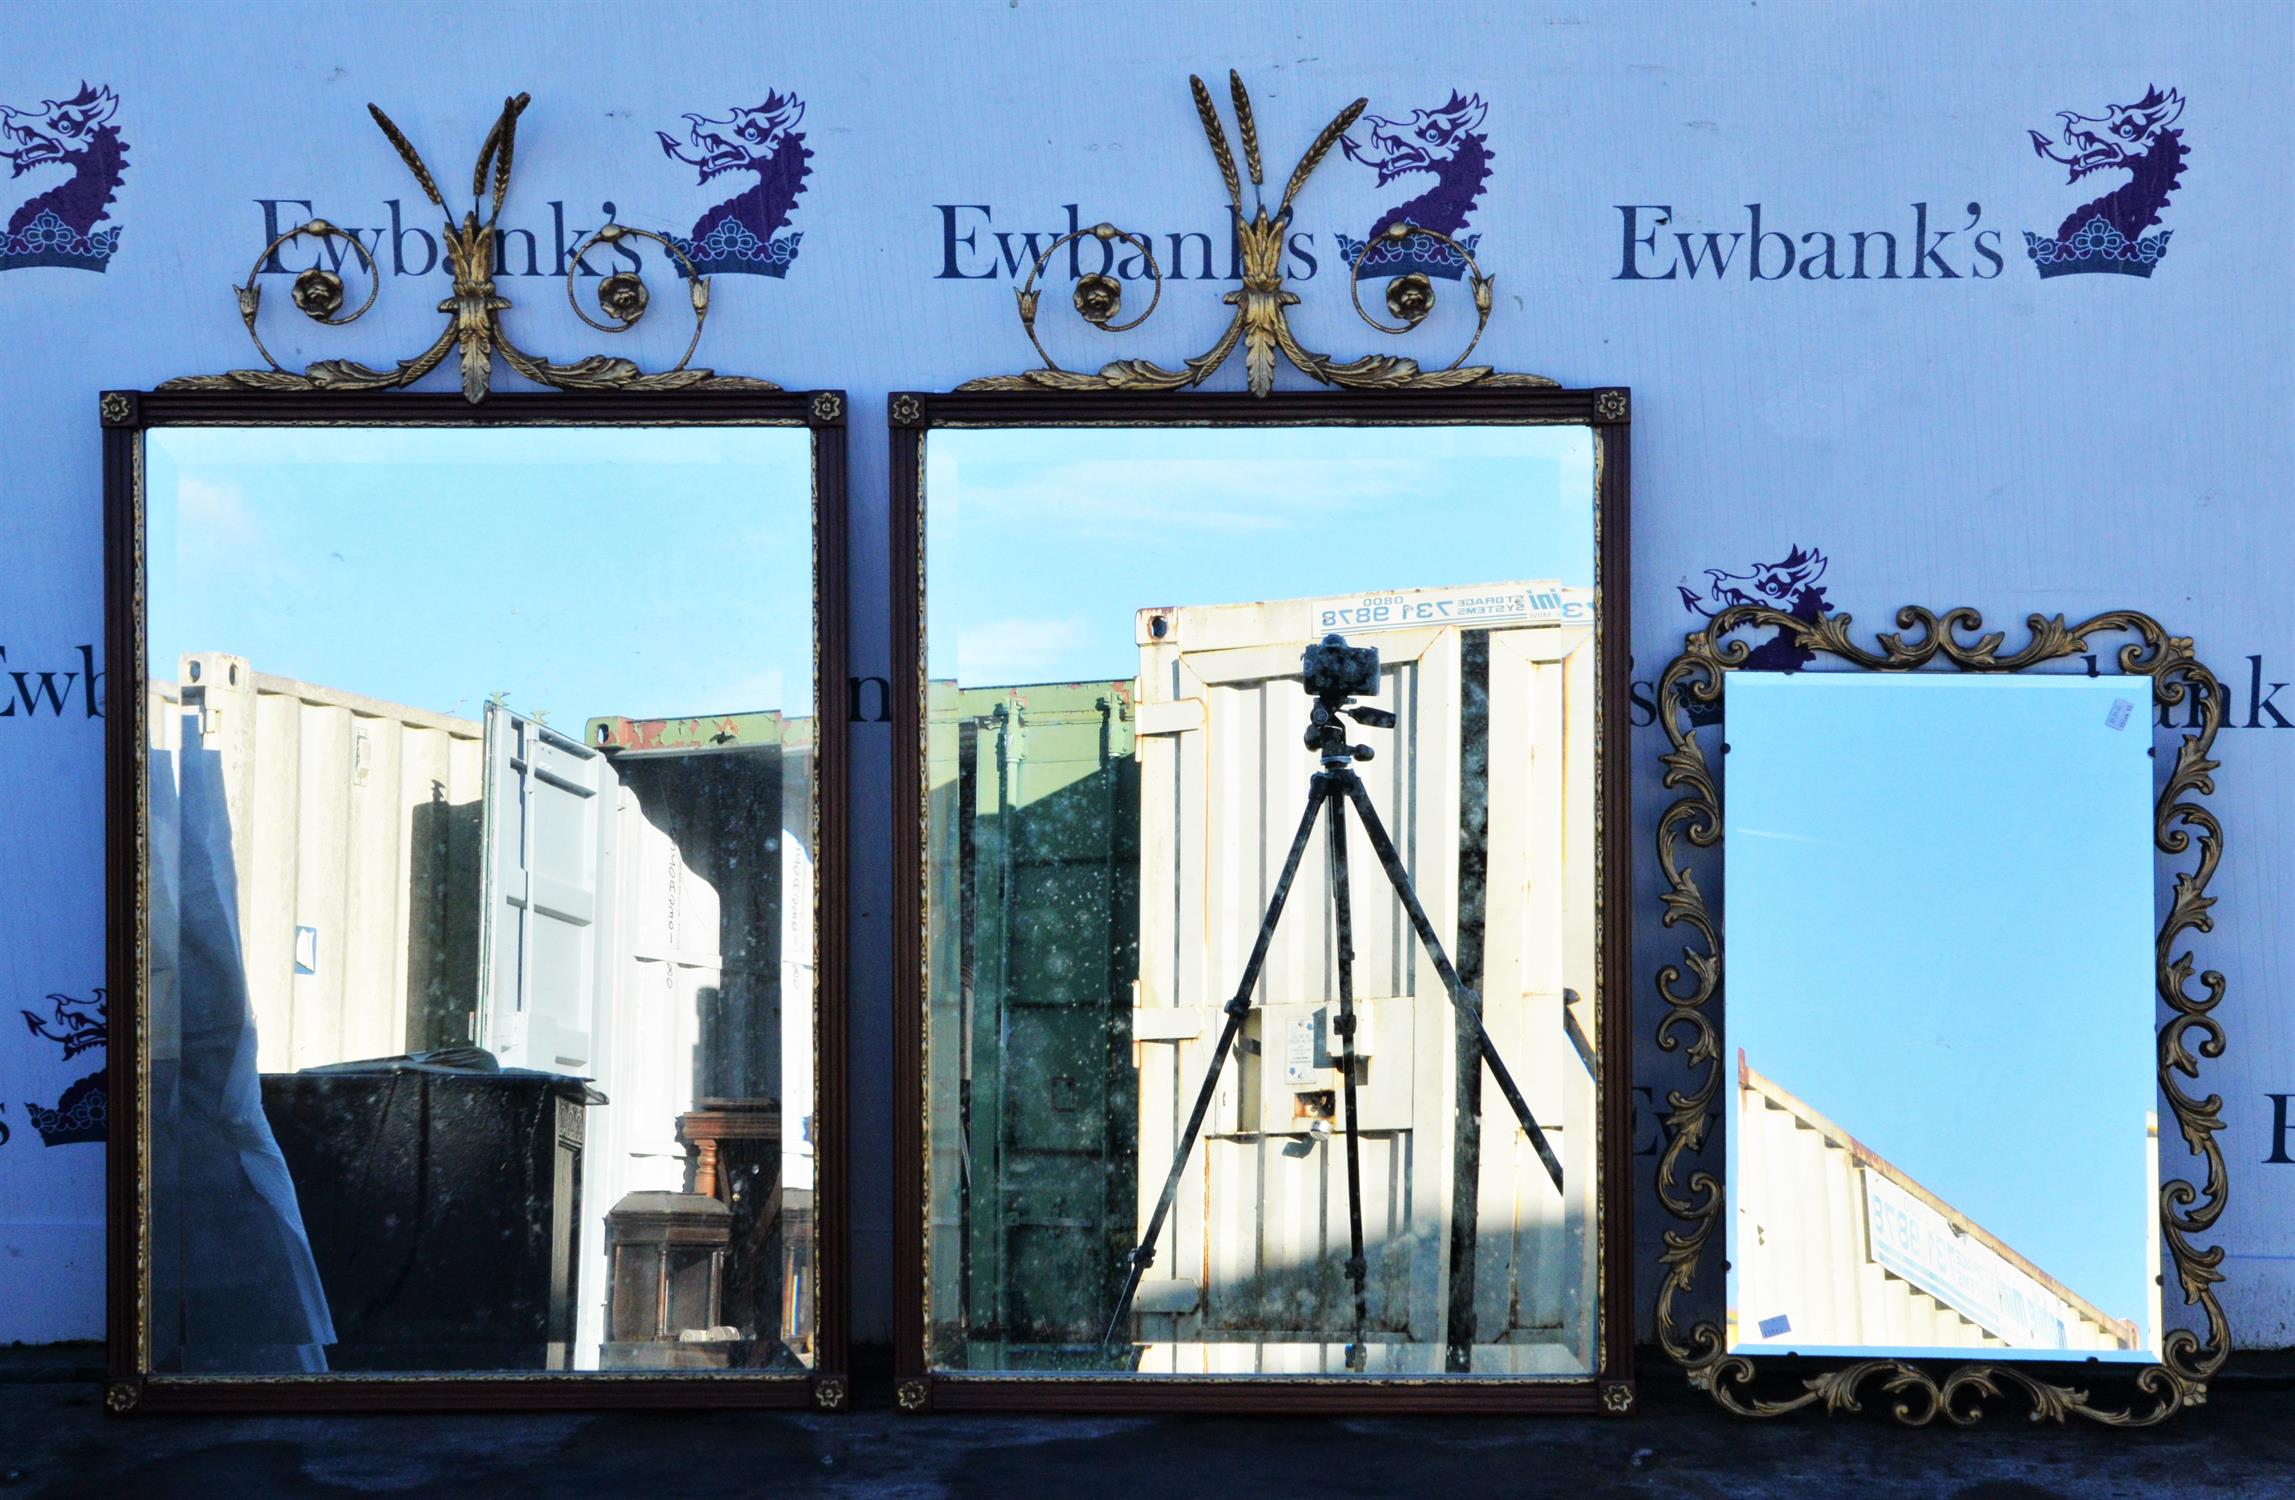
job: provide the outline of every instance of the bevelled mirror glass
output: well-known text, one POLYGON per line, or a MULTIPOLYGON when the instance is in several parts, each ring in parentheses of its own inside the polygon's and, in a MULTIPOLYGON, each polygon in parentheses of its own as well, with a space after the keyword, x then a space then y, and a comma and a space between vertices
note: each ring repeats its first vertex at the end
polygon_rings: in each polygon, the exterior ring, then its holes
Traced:
POLYGON ((1724 853, 1731 979, 1721 1041, 1729 1067, 1729 1348, 1736 1353, 2158 1362, 2161 1314, 2150 733, 2125 680, 2072 675, 1999 678, 1736 673, 1725 686, 1724 853), (1897 902, 1913 891, 1944 895, 1948 922, 1900 921, 1897 902), (1837 918, 1811 921, 1813 894, 1838 897, 1837 918))
POLYGON ((1190 1384, 1455 1387, 1493 1401, 1592 1403, 1631 1315, 1602 1296, 1622 1182, 1604 1178, 1624 1042, 1602 926, 1604 755, 1624 739, 1604 692, 1624 664, 1600 610, 1617 542, 1622 435, 1545 392, 1453 410, 1420 397, 1409 420, 1364 420, 1341 402, 1196 398, 1158 404, 1161 421, 1122 425, 1028 398, 930 398, 912 444, 922 503, 921 934, 912 1022, 924 1135, 913 1158, 921 1302, 903 1333, 909 1403, 1083 1401, 1085 1386, 1180 1404, 1190 1384))
POLYGON ((650 1398, 799 1403, 822 1371, 842 1369, 841 1320, 824 1330, 822 1191, 836 1169, 816 1055, 824 952, 817 890, 842 877, 821 791, 843 772, 818 712, 815 518, 821 507, 823 434, 794 395, 627 402, 573 422, 547 397, 497 397, 477 423, 459 398, 369 397, 351 409, 147 393, 124 444, 115 558, 138 584, 115 615, 137 711, 115 715, 115 807, 129 810, 133 845, 121 851, 120 969, 132 1022, 134 1304, 120 1359, 145 1405, 352 1400, 467 1400, 473 1383, 539 1400, 543 1383, 679 1381, 717 1389, 650 1398))
POLYGON ((1880 1408, 1904 1424, 1975 1424, 1993 1407, 2120 1426, 2153 1424, 2200 1400, 2231 1345, 2209 1242, 2229 1189, 2205 1061, 2222 1055, 2224 976, 2206 963, 2221 828, 2202 799, 2214 790, 2222 694, 2187 640, 2136 612, 2028 618, 2030 641, 2013 649, 1972 610, 1901 609, 1893 631, 1861 645, 1846 615, 1801 616, 1745 601, 1720 609, 1662 674, 1656 697, 1669 801, 1657 824, 1664 925, 1679 935, 1679 958, 1659 969, 1660 1047, 1681 1052, 1690 1076, 1668 1092, 1657 1195, 1675 1218, 1656 1304, 1659 1341, 1722 1406, 1752 1416, 1880 1408), (1758 670, 1749 639, 1774 631, 1812 659, 1813 671, 1758 670))

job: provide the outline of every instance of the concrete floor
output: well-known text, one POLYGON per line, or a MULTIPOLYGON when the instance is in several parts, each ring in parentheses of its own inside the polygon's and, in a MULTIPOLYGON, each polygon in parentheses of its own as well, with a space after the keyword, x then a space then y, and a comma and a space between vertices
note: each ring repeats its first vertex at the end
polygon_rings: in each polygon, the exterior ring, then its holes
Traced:
POLYGON ((1947 1496, 1970 1500, 2098 1500, 2126 1496, 2288 1497, 2295 1494, 2295 1360, 2273 1356, 2235 1362, 2204 1407, 2149 1433, 2035 1425, 2016 1415, 1996 1415, 1978 1430, 1900 1430, 1883 1419, 1734 1420, 1688 1389, 1672 1369, 1645 1367, 1642 1416, 1625 1421, 1535 1419, 917 1418, 869 1407, 845 1416, 648 1414, 107 1419, 95 1381, 96 1349, 0 1350, 0 1498, 199 1495, 251 1500, 272 1496, 584 1495, 1029 1497, 1205 1496, 1308 1500, 1347 1496, 1468 1497, 1818 1497, 1822 1500, 1947 1496))

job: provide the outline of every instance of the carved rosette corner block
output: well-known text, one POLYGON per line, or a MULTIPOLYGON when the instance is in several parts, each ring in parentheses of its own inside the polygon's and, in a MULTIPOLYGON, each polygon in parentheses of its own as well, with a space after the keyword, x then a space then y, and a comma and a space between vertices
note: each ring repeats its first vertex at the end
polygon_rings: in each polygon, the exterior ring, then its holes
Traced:
POLYGON ((1130 321, 1118 322, 1124 296, 1120 284, 1101 273, 1079 277, 1071 299, 1081 319, 1105 333, 1119 334, 1141 326, 1159 306, 1165 283, 1149 237, 1105 222, 1063 234, 1040 252, 1015 298, 1023 331, 1043 364, 1039 369, 967 381, 958 390, 1175 391, 1199 386, 1242 349, 1248 389, 1259 397, 1271 393, 1280 358, 1320 385, 1366 390, 1434 390, 1481 386, 1557 386, 1545 376, 1496 372, 1491 366, 1466 364, 1487 328, 1494 304, 1491 282, 1466 246, 1438 230, 1408 223, 1392 224, 1365 246, 1349 266, 1348 292, 1358 317, 1380 334, 1406 334, 1422 324, 1435 307, 1435 288, 1425 276, 1407 276, 1390 285, 1385 306, 1397 323, 1381 323, 1362 307, 1359 278, 1372 244, 1421 237, 1436 240, 1458 255, 1466 268, 1476 319, 1470 339, 1449 365, 1429 370, 1406 356, 1374 353, 1345 361, 1305 348, 1289 325, 1288 310, 1303 300, 1285 284, 1283 264, 1295 201, 1308 180, 1366 109, 1368 99, 1353 100, 1314 138, 1286 183, 1272 215, 1266 205, 1264 168, 1252 102, 1237 72, 1229 71, 1230 95, 1244 157, 1242 173, 1211 92, 1199 76, 1189 78, 1197 114, 1232 208, 1242 282, 1221 299, 1235 311, 1213 346, 1173 369, 1146 359, 1118 359, 1093 372, 1065 370, 1049 355, 1037 333, 1038 282, 1056 254, 1084 237, 1136 246, 1153 288, 1147 307, 1130 321), (1245 173, 1253 191, 1248 209, 1242 185, 1245 173))
POLYGON ((709 284, 682 249, 660 234, 609 222, 576 245, 565 271, 566 300, 584 324, 609 334, 626 331, 641 319, 650 300, 640 276, 616 271, 595 288, 605 323, 586 312, 575 293, 583 256, 592 246, 639 238, 653 241, 684 269, 693 319, 691 338, 675 367, 646 373, 633 360, 599 353, 562 363, 527 352, 510 339, 500 315, 512 305, 495 283, 496 225, 507 197, 519 118, 530 101, 523 92, 507 100, 483 143, 470 181, 474 206, 455 224, 438 182, 409 139, 381 109, 369 103, 369 112, 432 205, 447 216, 440 232, 452 289, 437 307, 448 319, 430 346, 386 369, 343 359, 317 361, 298 372, 286 368, 268 351, 258 329, 262 269, 280 248, 301 237, 343 242, 337 258, 355 259, 370 288, 358 308, 345 313, 343 279, 332 270, 308 269, 293 282, 292 299, 303 313, 330 328, 356 323, 377 300, 383 279, 368 247, 350 232, 321 217, 294 226, 265 246, 236 295, 241 319, 266 367, 166 380, 162 390, 363 391, 408 387, 454 358, 465 398, 475 405, 488 395, 496 357, 529 381, 557 389, 594 391, 779 390, 774 382, 690 367, 709 313, 709 284))
POLYGON ((132 393, 120 391, 106 391, 99 398, 99 411, 102 424, 109 427, 122 427, 134 425, 137 415, 138 405, 132 393))
POLYGON ((1629 420, 1630 408, 1628 394, 1623 390, 1612 389, 1601 392, 1596 399, 1596 414, 1602 421, 1610 423, 1621 423, 1629 420))
POLYGON ((817 426, 831 426, 839 422, 843 415, 843 400, 837 392, 823 391, 812 396, 809 408, 811 423, 817 426))
POLYGON ((901 426, 911 426, 916 424, 923 415, 922 403, 913 395, 903 394, 894 397, 890 403, 889 412, 891 424, 901 426))
POLYGON ((1601 1401, 1606 1412, 1621 1416, 1631 1414, 1635 1406, 1635 1392, 1632 1386, 1622 1383, 1613 1383, 1601 1387, 1601 1401))
POLYGON ((848 1391, 843 1377, 828 1376, 818 1379, 813 1390, 814 1405, 823 1411, 842 1411, 846 1407, 848 1391))
POLYGON ((135 1411, 140 1403, 140 1384, 134 1381, 121 1380, 108 1383, 104 1393, 104 1404, 107 1411, 115 1415, 124 1415, 135 1411))
MULTIPOLYGON (((1680 794, 1660 815, 1655 836, 1663 890, 1661 925, 1684 939, 1680 960, 1663 965, 1654 977, 1664 1013, 1655 1037, 1661 1051, 1685 1053, 1691 1083, 1668 1092, 1664 1147, 1655 1177, 1659 1204, 1680 1226, 1664 1230, 1656 1319, 1657 1342, 1685 1370, 1690 1384, 1740 1416, 1773 1417, 1812 1406, 1834 1413, 1862 1411, 1865 1384, 1876 1381, 1895 1421, 1908 1426, 1979 1424, 1990 1401, 2021 1396, 2033 1421, 2079 1419, 2117 1428, 2151 1426, 2206 1400, 2206 1386, 2231 1349, 2228 1323, 2214 1289, 2223 1278, 2220 1247, 2201 1243, 2228 1203, 2220 1096, 2194 1097, 2182 1084, 2225 1049, 2224 1026, 2214 1014, 2227 988, 2221 972, 2199 971, 2185 935, 2213 930, 2208 887, 2222 856, 2221 825, 2198 798, 2215 792, 2213 744, 2222 722, 2223 691, 2186 636, 2171 636, 2147 614, 2113 610, 2070 625, 2063 616, 2028 615, 2029 643, 2012 653, 1973 609, 1902 608, 1873 650, 1854 641, 1845 612, 1807 620, 1765 605, 1735 605, 1715 613, 1662 674, 1657 696, 1664 788, 1680 794), (2164 1335, 2159 1364, 2129 1370, 2122 1402, 2006 1364, 1923 1365, 1885 1357, 1850 1362, 1764 1393, 1765 1362, 1730 1352, 1721 1326, 1684 1308, 1727 1206, 1727 1192, 1711 1171, 1694 1165, 1714 1124, 1724 1070, 1718 1012, 1722 981, 1722 935, 1690 861, 1722 839, 1720 784, 1688 717, 1691 706, 1719 703, 1726 672, 1745 666, 1753 648, 1733 633, 1772 628, 1797 647, 1870 671, 1910 672, 1942 662, 1972 673, 2011 673, 2089 653, 2091 636, 2134 636, 2114 654, 2122 674, 2148 677, 2159 723, 2188 702, 2186 727, 2155 803, 2154 847, 2193 862, 2174 876, 2172 902, 2156 936, 2157 992, 2171 1014, 2157 1034, 2158 1081, 2182 1137, 2203 1169, 2200 1184, 2175 1178, 2160 1183, 2161 1237, 2185 1305, 2200 1309, 2206 1335, 2182 1327, 2164 1335)), ((2080 1378, 2102 1382, 2115 1373, 2092 1366, 2080 1378)))
POLYGON ((929 1387, 923 1379, 908 1379, 900 1382, 896 1390, 896 1402, 900 1410, 913 1413, 925 1411, 929 1401, 929 1387))

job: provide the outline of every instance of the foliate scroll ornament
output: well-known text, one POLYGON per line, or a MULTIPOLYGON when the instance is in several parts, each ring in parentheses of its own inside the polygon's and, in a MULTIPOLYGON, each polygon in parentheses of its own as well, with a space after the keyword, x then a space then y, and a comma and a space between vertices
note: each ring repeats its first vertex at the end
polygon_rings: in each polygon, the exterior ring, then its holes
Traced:
MULTIPOLYGON (((507 100, 482 146, 471 178, 474 205, 457 226, 450 219, 442 228, 445 262, 452 276, 451 293, 437 305, 448 321, 429 347, 387 369, 347 360, 322 360, 295 372, 278 363, 261 338, 262 270, 282 248, 300 238, 340 242, 367 282, 366 296, 347 312, 344 282, 336 271, 314 266, 297 275, 291 299, 306 316, 330 328, 354 324, 374 305, 382 284, 370 249, 355 235, 323 218, 314 218, 279 235, 260 252, 245 284, 235 288, 241 319, 266 367, 169 380, 160 389, 244 389, 278 391, 361 391, 407 387, 455 357, 465 399, 480 403, 488 393, 495 356, 536 384, 575 390, 650 391, 712 389, 778 390, 772 382, 690 367, 709 310, 709 285, 679 246, 655 232, 609 223, 585 238, 569 259, 565 275, 567 300, 584 324, 607 333, 625 332, 644 316, 651 298, 640 276, 621 271, 602 278, 594 295, 603 320, 584 310, 576 291, 584 252, 637 237, 655 242, 680 264, 688 280, 693 331, 683 356, 668 371, 644 372, 630 359, 600 354, 561 363, 527 352, 511 340, 500 315, 512 306, 494 282, 497 222, 507 197, 518 122, 530 99, 523 93, 507 100)), ((370 113, 433 206, 448 213, 440 187, 414 146, 382 110, 370 103, 370 113)))
POLYGON ((1448 365, 1430 371, 1411 358, 1380 353, 1344 361, 1305 348, 1289 325, 1288 311, 1302 300, 1285 285, 1282 265, 1296 198, 1315 170, 1367 108, 1367 99, 1357 99, 1330 122, 1310 145, 1287 181, 1272 216, 1265 205, 1263 160, 1251 100, 1238 74, 1230 71, 1230 93, 1244 159, 1242 174, 1211 93, 1199 76, 1190 79, 1199 119, 1233 209, 1242 283, 1222 298, 1235 312, 1213 346, 1174 369, 1143 358, 1112 361, 1095 372, 1066 371, 1046 351, 1035 327, 1042 295, 1037 284, 1054 255, 1082 237, 1136 246, 1153 287, 1148 304, 1136 317, 1119 323, 1124 293, 1117 280, 1099 272, 1078 279, 1072 300, 1080 317, 1105 333, 1137 329, 1160 305, 1165 279, 1146 236, 1105 222, 1060 236, 1040 253, 1015 297, 1023 330, 1044 364, 1041 369, 965 382, 959 390, 1137 391, 1186 389, 1200 385, 1242 349, 1249 390, 1262 397, 1272 391, 1279 358, 1321 384, 1358 390, 1452 389, 1470 386, 1555 386, 1553 379, 1465 364, 1487 328, 1493 306, 1493 280, 1476 265, 1468 248, 1440 230, 1399 222, 1360 248, 1349 267, 1349 294, 1357 314, 1375 330, 1394 335, 1417 329, 1436 305, 1432 281, 1420 274, 1391 280, 1385 304, 1396 324, 1383 324, 1362 308, 1359 275, 1374 246, 1423 236, 1447 246, 1464 260, 1477 323, 1465 348, 1448 365), (1254 203, 1247 213, 1242 184, 1247 173, 1254 203))
POLYGON ((1657 826, 1663 925, 1684 937, 1681 960, 1658 969, 1660 1049, 1683 1052, 1692 1081, 1666 1096, 1666 1136, 1656 1175, 1660 1205, 1683 1226, 1664 1231, 1656 1315, 1659 1342, 1700 1388, 1734 1413, 1767 1417, 1816 1406, 1833 1413, 1861 1411, 1873 1386, 1901 1424, 1975 1426, 1991 1402, 2018 1399, 2034 1421, 2077 1418, 2109 1426, 2149 1426, 2205 1401, 2207 1383, 2229 1354, 2229 1328, 2216 1294, 2223 1249, 2201 1243, 2225 1210, 2228 1185, 2220 1146, 2221 1097, 2195 1098, 2182 1085, 2226 1046, 2216 1011, 2226 988, 2221 973, 2196 969, 2186 935, 2212 931, 2210 883, 2221 858, 2221 825, 2199 798, 2214 793, 2213 743, 2222 721, 2222 691, 2191 645, 2142 613, 2115 610, 2069 625, 2063 616, 2028 616, 2029 642, 2012 652, 1974 609, 1900 609, 1896 629, 1864 647, 1851 638, 1847 613, 1807 619, 1764 605, 1736 605, 1713 614, 1664 672, 1657 691, 1664 787, 1681 794, 1664 809, 1657 826), (1722 938, 1690 856, 1721 841, 1720 785, 1689 720, 1690 706, 1718 704, 1725 672, 1744 666, 1752 648, 1733 634, 1771 628, 1801 648, 1872 671, 1905 672, 1941 664, 1982 673, 2011 673, 2089 653, 2091 636, 2132 635, 2115 653, 2121 673, 2148 676, 2161 722, 2189 702, 2187 725, 2155 806, 2154 846, 2168 856, 2190 856, 2191 868, 2179 870, 2156 945, 2158 995, 2172 1014, 2158 1036, 2159 1084, 2203 1180, 2167 1180, 2160 1187, 2162 1234, 2185 1305, 2199 1308, 2206 1332, 2177 1328, 2162 1338, 2161 1363, 2135 1371, 2122 1396, 2054 1383, 2012 1365, 1871 1359, 1846 1363, 1792 1384, 1769 1378, 1753 1357, 1730 1353, 1718 1323, 1689 1315, 1686 1304, 1726 1209, 1724 1184, 1712 1171, 1691 1165, 1704 1151, 1724 1078, 1717 1004, 1722 974, 1722 938))

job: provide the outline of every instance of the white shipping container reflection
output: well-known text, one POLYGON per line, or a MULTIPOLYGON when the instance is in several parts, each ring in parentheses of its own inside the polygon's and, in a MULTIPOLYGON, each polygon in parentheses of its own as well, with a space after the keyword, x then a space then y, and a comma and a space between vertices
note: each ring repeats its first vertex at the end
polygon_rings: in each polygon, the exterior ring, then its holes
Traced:
MULTIPOLYGON (((2158 1219, 2150 1218, 2148 1323, 2113 1317, 1748 1062, 1741 1051, 1736 1059, 1733 1159, 1735 1300, 1728 1312, 1728 1346, 1732 1351, 1835 1352, 1911 1357, 1974 1349, 2065 1351, 2065 1357, 2138 1355, 2156 1360, 2141 1330, 2161 1328, 2158 1219)), ((2156 1181, 2158 1136, 2156 1117, 2144 1121, 2150 1180, 2156 1181)))
POLYGON ((476 970, 481 725, 475 722, 257 672, 246 658, 204 651, 180 658, 177 681, 150 683, 153 748, 179 754, 186 731, 215 758, 229 816, 246 975, 259 1038, 258 1067, 271 1073, 467 1042, 476 970))
MULTIPOLYGON (((1299 683, 1302 648, 1333 630, 1381 652, 1379 707, 1398 715, 1394 729, 1352 729, 1377 757, 1358 768, 1437 932, 1485 1001, 1485 1025, 1565 1167, 1559 1195, 1487 1071, 1469 1053, 1480 1147, 1460 1141, 1459 1018, 1358 825, 1348 830, 1360 1029, 1358 1076, 1372 1373, 1440 1373, 1454 1344, 1478 1374, 1579 1374, 1592 1369, 1598 1253, 1595 1206, 1595 671, 1590 591, 1537 582, 1140 611, 1141 943, 1133 1033, 1140 1080, 1140 1224, 1151 1214, 1318 767, 1301 740, 1312 704, 1299 683), (1471 1329, 1451 1326, 1466 1270, 1451 1258, 1462 1148, 1474 1152, 1471 1329)), ((1231 1057, 1136 1307, 1143 1371, 1197 1374, 1344 1372, 1352 1325, 1343 1122, 1335 1113, 1336 950, 1320 827, 1293 886, 1237 1056, 1231 1057)))
POLYGON ((688 1116, 729 1118, 778 1132, 777 1183, 732 1178, 730 1135, 708 1147, 722 1197, 773 1191, 766 1232, 775 1269, 751 1267, 745 1283, 774 1279, 778 1317, 733 1317, 744 1338, 780 1339, 801 1356, 811 1348, 812 988, 811 722, 770 713, 676 723, 723 726, 704 743, 647 740, 665 721, 592 720, 590 739, 615 742, 613 756, 492 704, 487 711, 486 917, 480 1041, 506 1064, 592 1077, 608 1102, 591 1110, 583 1177, 576 1367, 600 1368, 610 1289, 604 1217, 630 1193, 704 1191, 711 1185, 688 1116))
POLYGON ((630 1191, 692 1191, 698 1145, 680 1125, 689 1113, 751 1122, 763 1111, 778 1125, 777 1182, 733 1181, 734 1160, 723 1161, 719 1196, 769 1190, 778 1198, 775 1252, 779 1320, 749 1331, 807 1353, 811 1336, 813 882, 810 719, 738 715, 745 742, 725 748, 692 744, 611 756, 494 703, 481 723, 261 673, 240 655, 203 651, 182 656, 176 682, 150 682, 153 752, 175 757, 190 744, 214 757, 227 816, 259 1070, 271 1074, 478 1044, 502 1064, 592 1079, 607 1102, 585 1110, 572 1367, 597 1368, 606 1334, 606 1214, 630 1191), (748 757, 753 795, 728 793, 725 768, 748 757), (740 894, 735 942, 727 941, 726 891, 740 894))

